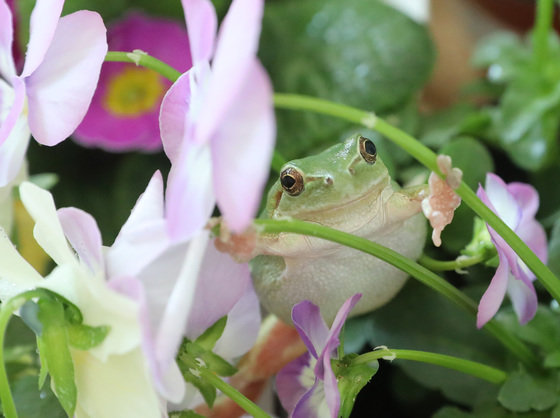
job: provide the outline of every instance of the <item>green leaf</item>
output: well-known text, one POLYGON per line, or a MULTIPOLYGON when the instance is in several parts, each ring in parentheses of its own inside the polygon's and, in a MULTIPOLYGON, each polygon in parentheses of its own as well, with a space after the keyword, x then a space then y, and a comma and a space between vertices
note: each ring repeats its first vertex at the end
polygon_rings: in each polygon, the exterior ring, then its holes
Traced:
POLYGON ((190 410, 185 410, 187 411, 174 411, 169 413, 169 417, 172 418, 204 418, 204 416, 199 414, 194 411, 190 410))
POLYGON ((20 309, 20 317, 29 328, 38 336, 40 336, 42 332, 42 325, 38 317, 39 309, 38 304, 32 301, 33 300, 29 300, 24 303, 20 309))
POLYGON ((50 385, 45 385, 42 389, 38 389, 37 384, 36 376, 24 376, 14 382, 11 389, 19 416, 23 418, 41 418, 45 417, 52 418, 62 418, 67 416, 60 404, 50 388, 50 385))
MULTIPOLYGON (((390 347, 411 349, 442 353, 476 361, 503 369, 507 355, 502 347, 488 334, 477 329, 474 318, 437 293, 414 280, 410 280, 402 291, 390 303, 366 316, 350 320, 369 320, 372 324, 372 332, 369 337, 371 347, 385 345, 390 347)), ((396 361, 393 365, 401 368, 409 376, 420 384, 429 388, 441 390, 444 395, 454 401, 467 405, 474 405, 482 399, 495 395, 497 386, 474 377, 465 375, 455 371, 427 364, 407 361, 396 361)))
POLYGON ((346 356, 339 362, 335 362, 335 371, 337 378, 341 401, 339 415, 345 418, 349 417, 352 411, 357 396, 361 390, 371 379, 379 369, 379 365, 377 361, 369 364, 353 364, 352 361, 358 354, 351 354, 346 356))
POLYGON ((216 388, 211 384, 201 379, 196 369, 197 360, 193 359, 186 353, 179 354, 178 361, 179 367, 186 382, 190 383, 199 390, 205 401, 208 406, 212 407, 217 395, 216 388), (191 364, 194 367, 190 367, 191 364))
POLYGON ((206 349, 196 343, 188 343, 186 353, 195 359, 200 359, 209 370, 221 376, 231 376, 237 372, 237 369, 228 362, 218 355, 209 350, 206 349))
POLYGON ((531 376, 526 371, 520 370, 509 374, 508 378, 500 390, 498 397, 498 401, 506 408, 514 412, 526 412, 532 409, 539 411, 544 411, 551 408, 558 403, 559 395, 556 385, 557 379, 557 375, 552 375, 546 378, 531 376))
POLYGON ((217 321, 195 340, 196 344, 208 350, 212 350, 216 343, 223 333, 227 322, 227 316, 224 316, 217 321))
POLYGON ((482 40, 477 46, 471 58, 471 61, 475 67, 482 68, 494 66, 489 72, 488 76, 491 81, 497 83, 503 83, 516 77, 519 70, 520 66, 525 65, 530 61, 530 53, 528 48, 524 46, 519 36, 512 32, 498 32, 482 40))
POLYGON ((69 416, 73 416, 76 405, 77 397, 77 390, 75 385, 73 364, 71 354, 69 348, 69 340, 66 325, 66 321, 63 307, 61 303, 48 298, 41 298, 38 302, 39 310, 38 317, 41 322, 43 328, 41 336, 37 338, 40 340, 39 347, 41 350, 41 357, 45 362, 54 384, 54 390, 63 408, 69 416))
POLYGON ((110 326, 100 326, 94 327, 85 325, 69 324, 67 328, 69 341, 70 346, 82 350, 87 350, 101 344, 110 331, 110 326))
POLYGON ((553 352, 546 355, 545 357, 544 366, 548 368, 560 368, 560 349, 558 350, 553 352))

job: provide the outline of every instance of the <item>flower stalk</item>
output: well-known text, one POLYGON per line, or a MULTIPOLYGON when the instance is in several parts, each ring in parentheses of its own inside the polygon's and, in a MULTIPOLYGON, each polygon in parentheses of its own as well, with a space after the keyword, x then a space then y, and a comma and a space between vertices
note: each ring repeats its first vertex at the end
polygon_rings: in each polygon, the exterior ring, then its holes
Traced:
POLYGON ((372 361, 383 359, 396 359, 409 360, 431 364, 451 369, 497 384, 503 383, 507 377, 506 373, 499 369, 480 363, 452 356, 436 353, 412 350, 392 349, 383 347, 361 355, 354 359, 352 363, 359 364, 366 364, 372 361))
POLYGON ((552 25, 554 14, 554 0, 539 0, 537 4, 534 29, 533 30, 533 47, 535 68, 541 69, 543 64, 545 63, 548 57, 549 47, 548 49, 549 37, 549 33, 552 25))

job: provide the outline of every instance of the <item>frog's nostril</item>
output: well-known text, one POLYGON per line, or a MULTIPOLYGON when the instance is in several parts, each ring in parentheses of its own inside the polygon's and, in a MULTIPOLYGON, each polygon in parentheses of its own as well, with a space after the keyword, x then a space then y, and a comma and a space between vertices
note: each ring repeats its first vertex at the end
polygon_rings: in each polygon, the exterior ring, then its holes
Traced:
POLYGON ((325 184, 330 185, 332 185, 334 182, 332 177, 328 176, 326 178, 325 176, 324 182, 325 180, 325 184))

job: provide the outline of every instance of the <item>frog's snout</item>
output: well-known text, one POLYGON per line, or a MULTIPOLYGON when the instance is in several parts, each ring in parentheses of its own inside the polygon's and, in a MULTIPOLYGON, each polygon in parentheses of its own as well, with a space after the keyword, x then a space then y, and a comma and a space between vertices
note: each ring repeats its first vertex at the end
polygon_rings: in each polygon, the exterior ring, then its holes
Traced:
POLYGON ((334 181, 332 177, 330 176, 326 176, 324 179, 324 183, 329 186, 333 185, 334 183, 334 181))

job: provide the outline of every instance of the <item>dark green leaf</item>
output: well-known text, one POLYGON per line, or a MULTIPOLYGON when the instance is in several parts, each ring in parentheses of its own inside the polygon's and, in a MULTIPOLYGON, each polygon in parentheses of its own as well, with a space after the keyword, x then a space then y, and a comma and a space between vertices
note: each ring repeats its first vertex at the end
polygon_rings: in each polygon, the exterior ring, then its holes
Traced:
POLYGON ((368 383, 378 370, 379 366, 378 361, 368 364, 353 364, 352 361, 358 355, 354 354, 350 354, 342 359, 335 367, 341 401, 339 415, 345 418, 349 417, 352 411, 357 396, 364 386, 368 383))
POLYGON ((217 321, 195 340, 196 344, 208 350, 212 350, 216 343, 223 333, 227 322, 227 316, 224 316, 217 321))
POLYGON ((41 341, 39 347, 41 351, 41 359, 45 361, 54 384, 54 390, 62 406, 69 416, 73 415, 75 409, 77 397, 77 390, 75 385, 73 363, 69 348, 69 341, 66 326, 66 321, 62 304, 49 298, 41 298, 38 303, 39 309, 38 317, 41 322, 43 328, 42 335, 37 338, 41 341))
POLYGON ((186 382, 190 383, 198 389, 203 397, 207 405, 211 408, 216 398, 217 392, 215 387, 211 384, 200 378, 195 368, 189 368, 186 364, 181 362, 181 355, 179 358, 179 366, 186 382))
POLYGON ((560 368, 560 349, 558 350, 553 352, 546 355, 544 363, 544 366, 548 368, 560 368))
POLYGON ((45 385, 42 389, 38 390, 36 376, 25 376, 16 380, 11 388, 16 406, 17 411, 20 417, 25 418, 61 418, 66 417, 66 414, 55 396, 51 390, 49 384, 45 385))
POLYGON ((552 375, 547 378, 531 376, 524 371, 518 371, 510 373, 506 381, 500 390, 498 397, 498 401, 506 408, 515 412, 526 412, 532 409, 539 411, 544 411, 551 408, 558 403, 560 393, 558 393, 557 382, 558 376, 552 375))

